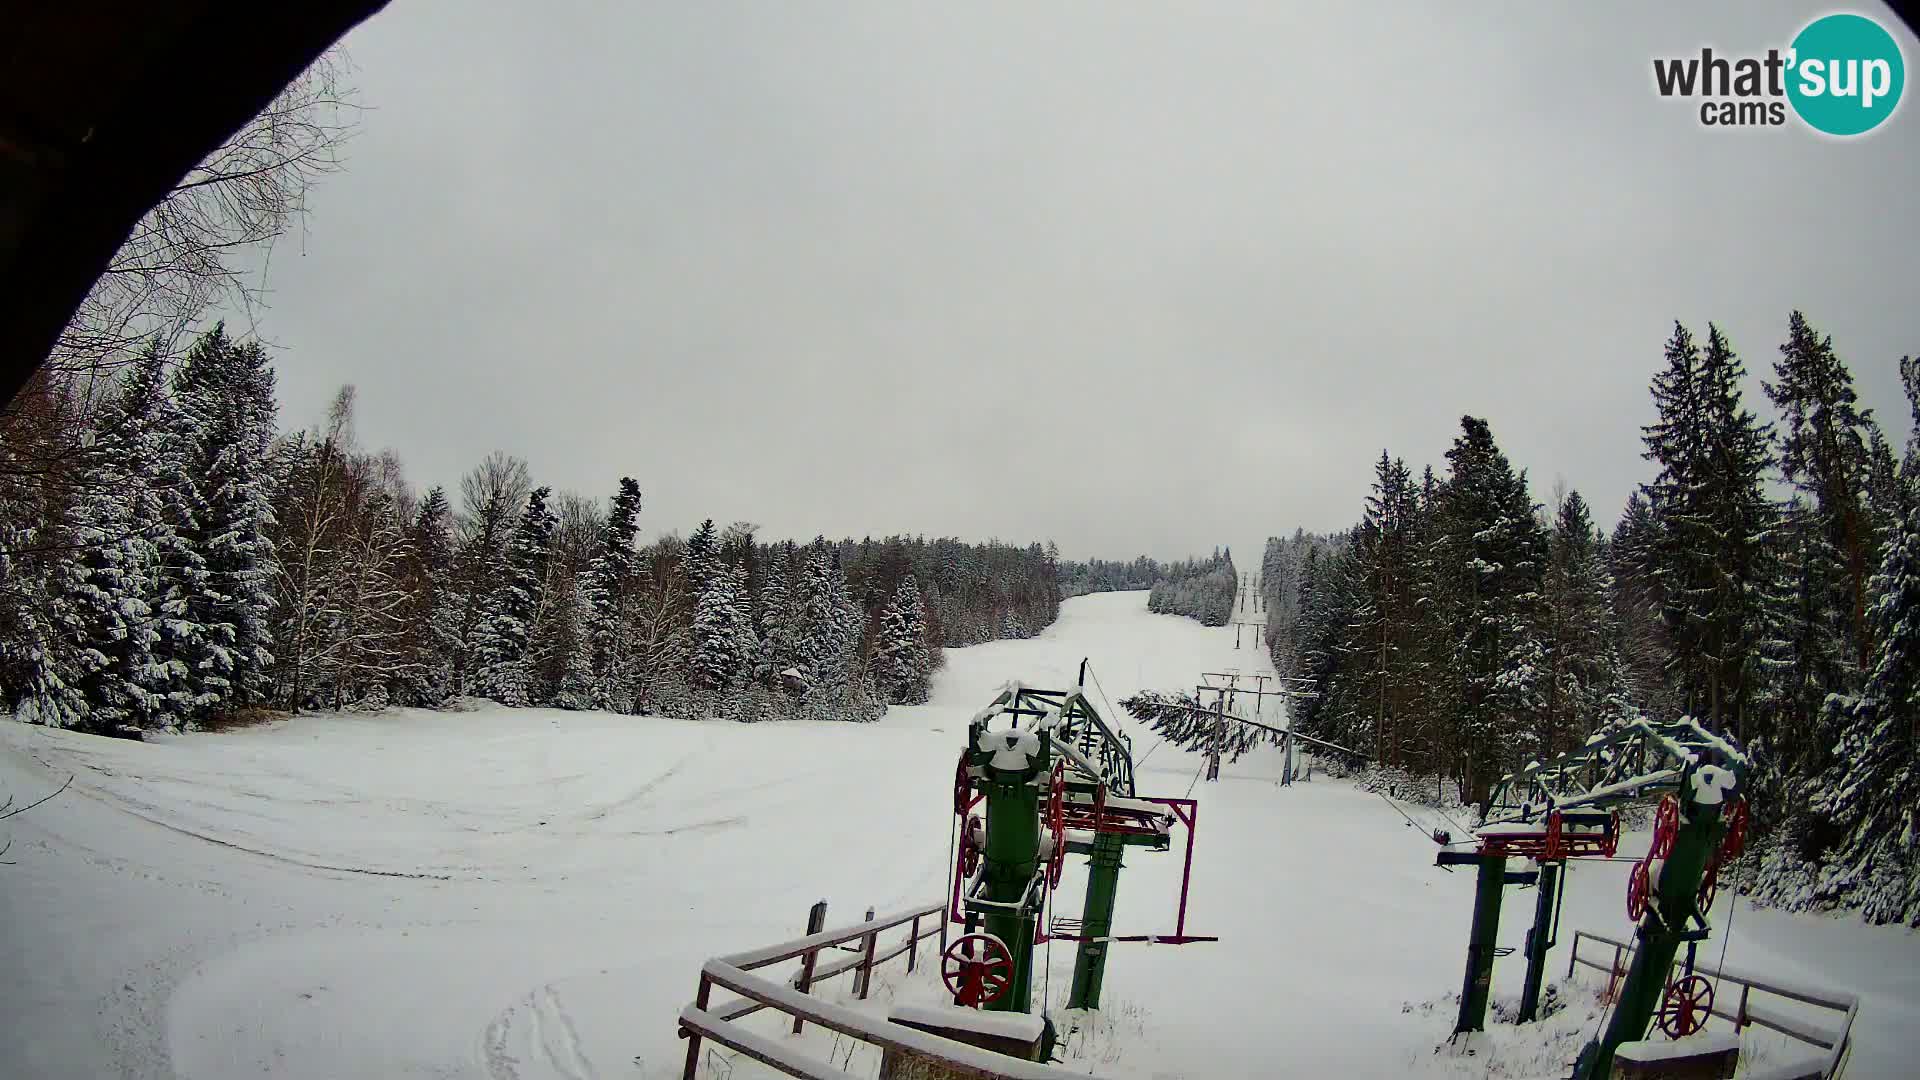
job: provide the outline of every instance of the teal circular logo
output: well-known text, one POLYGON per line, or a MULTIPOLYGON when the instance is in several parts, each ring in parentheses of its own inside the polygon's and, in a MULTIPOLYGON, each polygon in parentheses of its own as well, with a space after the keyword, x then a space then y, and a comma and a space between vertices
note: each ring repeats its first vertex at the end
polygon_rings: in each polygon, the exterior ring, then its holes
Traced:
POLYGON ((1856 14, 1834 14, 1817 19, 1801 30, 1791 44, 1787 95, 1797 115, 1813 129, 1835 136, 1857 136, 1878 127, 1895 111, 1904 89, 1904 58, 1897 42, 1882 26, 1870 19, 1856 14))

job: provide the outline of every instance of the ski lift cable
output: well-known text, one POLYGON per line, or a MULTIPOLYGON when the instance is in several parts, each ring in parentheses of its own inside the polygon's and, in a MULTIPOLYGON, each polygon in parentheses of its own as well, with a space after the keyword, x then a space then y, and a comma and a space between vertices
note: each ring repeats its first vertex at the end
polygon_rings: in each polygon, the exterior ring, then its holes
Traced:
MULTIPOLYGON (((946 862, 946 888, 942 896, 950 898, 954 895, 955 887, 954 878, 958 871, 955 849, 959 829, 966 827, 965 819, 960 815, 955 815, 954 824, 950 826, 949 849, 946 862)), ((947 930, 945 925, 951 915, 943 912, 942 921, 941 947, 945 947, 947 930)))
POLYGON ((1111 701, 1099 679, 1096 671, 1089 662, 1086 667, 1088 673, 1091 677, 1104 705, 1107 709, 1107 716, 1112 717, 1116 731, 1118 731, 1120 714, 1111 701))
POLYGON ((1041 914, 1041 925, 1048 930, 1045 945, 1043 979, 1042 1010, 1043 1022, 1050 1023, 1051 998, 1050 993, 1050 980, 1052 964, 1051 951, 1053 936, 1051 923, 1054 912, 1053 890, 1049 889, 1044 896, 1044 909, 1041 914))
POLYGON ((1201 776, 1205 771, 1209 762, 1203 759, 1200 769, 1196 770, 1195 775, 1189 786, 1186 793, 1185 798, 1190 798, 1194 789, 1198 782, 1201 776))
POLYGON ((1163 735, 1134 766, 1136 772, 1142 770, 1146 760, 1151 757, 1152 753, 1168 740, 1163 735))
MULTIPOLYGON (((1606 1028, 1608 1016, 1617 1003, 1619 995, 1615 992, 1604 1005, 1592 1037, 1595 1042, 1606 1028)), ((1641 945, 1641 938, 1637 934, 1633 936, 1633 946, 1626 956, 1626 967, 1630 970, 1634 959, 1641 945)), ((1613 979, 1625 977, 1610 972, 1609 989, 1613 988, 1613 979)))
POLYGON ((1473 831, 1462 826, 1441 806, 1436 806, 1435 810, 1452 825, 1463 835, 1471 835, 1473 831))
POLYGON ((1732 935, 1734 919, 1737 911, 1740 894, 1738 882, 1735 882, 1730 899, 1726 926, 1722 936, 1722 949, 1716 969, 1714 984, 1714 994, 1718 994, 1723 975, 1728 946, 1732 935))
MULTIPOLYGON (((1593 1033, 1592 1041, 1597 1041, 1606 1029, 1608 1016, 1618 1001, 1619 996, 1616 992, 1604 1005, 1593 1033)), ((1631 970, 1633 962, 1643 943, 1641 936, 1636 932, 1632 937, 1633 944, 1625 959, 1627 970, 1631 970)), ((1615 979, 1625 977, 1609 971, 1609 989, 1613 988, 1615 979)), ((1723 936, 1723 951, 1722 955, 1724 961, 1725 943, 1723 936)))
POLYGON ((1412 826, 1423 830, 1423 835, 1444 847, 1448 845, 1425 831, 1423 826, 1404 811, 1390 798, 1385 793, 1376 791, 1375 794, 1380 797, 1412 826))

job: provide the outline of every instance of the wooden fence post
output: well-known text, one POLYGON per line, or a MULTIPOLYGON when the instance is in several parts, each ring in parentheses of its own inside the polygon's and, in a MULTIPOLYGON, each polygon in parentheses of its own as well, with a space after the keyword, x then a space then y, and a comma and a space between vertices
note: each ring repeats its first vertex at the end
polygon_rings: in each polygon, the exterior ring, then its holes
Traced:
MULTIPOLYGON (((687 1032, 689 1042, 682 1080, 696 1080, 699 1053, 703 1037, 697 1032, 691 1030, 687 1032)), ((707 1009, 709 1004, 711 985, 709 978, 703 969, 699 983, 696 1000, 696 1007, 703 1011, 707 1009)))
POLYGON ((908 957, 908 964, 907 969, 910 974, 914 971, 917 958, 917 950, 920 937, 918 930, 921 916, 916 915, 912 921, 908 957))
MULTIPOLYGON (((859 973, 859 997, 862 1001, 868 998, 877 940, 877 930, 869 930, 864 937, 863 946, 864 954, 859 973)), ((875 909, 871 907, 867 910, 864 922, 872 922, 875 916, 875 909)))
MULTIPOLYGON (((809 993, 812 975, 816 965, 818 948, 807 951, 803 957, 801 975, 796 987, 802 994, 809 993)), ((808 937, 819 933, 824 929, 827 907, 827 901, 821 900, 812 906, 809 914, 806 933, 808 937)), ((804 1022, 800 1016, 796 1015, 792 1028, 792 1034, 797 1035, 801 1034, 804 1022)))

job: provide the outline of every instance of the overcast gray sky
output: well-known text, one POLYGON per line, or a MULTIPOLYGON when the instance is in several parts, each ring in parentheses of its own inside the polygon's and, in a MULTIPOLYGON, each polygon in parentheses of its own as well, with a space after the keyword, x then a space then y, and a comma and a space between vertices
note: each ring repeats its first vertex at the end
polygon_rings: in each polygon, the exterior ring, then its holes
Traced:
MULTIPOLYGON (((624 472, 641 481, 645 535, 746 518, 775 536, 907 533, 1056 540, 1070 557, 1172 556, 1354 521, 1379 450, 1438 466, 1464 412, 1484 416, 1544 502, 1557 480, 1584 491, 1607 523, 1650 467, 1638 457, 1651 377, 1673 320, 1720 323, 1756 373, 1767 371, 1796 305, 1830 335, 1895 437, 1909 429, 1894 360, 1920 350, 1915 284, 1920 262, 1920 107, 1910 100, 1875 134, 1843 143, 1787 128, 1703 129, 1694 106, 1653 93, 1651 58, 1781 46, 1825 4, 1367 5, 1067 2, 612 3, 398 0, 347 39, 367 112, 344 171, 313 195, 307 234, 276 251, 262 331, 276 343, 284 421, 313 424, 340 383, 358 385, 362 441, 399 450, 417 484, 448 483, 495 447, 527 457, 541 483, 605 496, 624 472)), ((1856 7, 1896 29, 1911 69, 1920 47, 1883 7, 1856 7)))

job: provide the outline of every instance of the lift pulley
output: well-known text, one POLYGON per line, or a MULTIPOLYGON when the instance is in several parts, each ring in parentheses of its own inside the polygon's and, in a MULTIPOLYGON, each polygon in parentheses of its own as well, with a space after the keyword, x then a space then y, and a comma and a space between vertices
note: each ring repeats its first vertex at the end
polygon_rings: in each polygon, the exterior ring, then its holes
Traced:
POLYGON ((1714 997, 1712 985, 1702 976, 1695 974, 1674 981, 1666 989, 1662 1004, 1655 1016, 1656 1023, 1670 1038, 1681 1039, 1698 1032, 1710 1014, 1714 997))
POLYGON ((1011 987, 1013 978, 1013 956, 1003 940, 990 933, 976 932, 964 935, 952 941, 942 955, 941 977, 958 1005, 971 1007, 993 1003, 1003 998, 1011 987))

